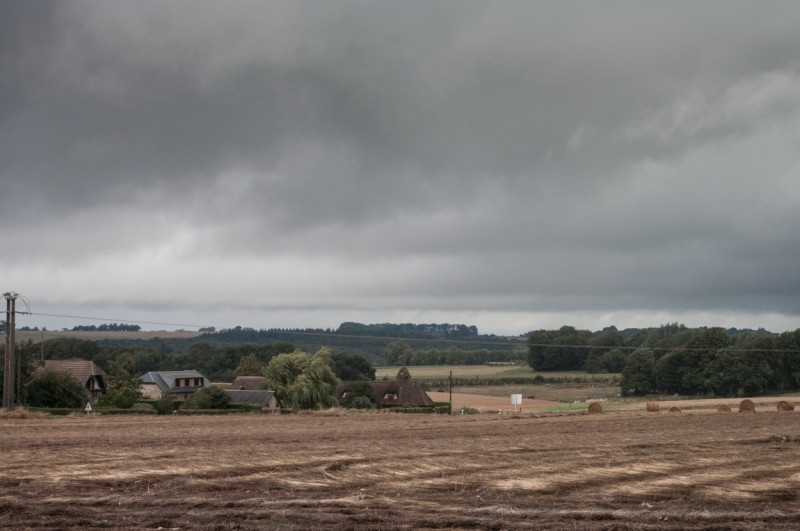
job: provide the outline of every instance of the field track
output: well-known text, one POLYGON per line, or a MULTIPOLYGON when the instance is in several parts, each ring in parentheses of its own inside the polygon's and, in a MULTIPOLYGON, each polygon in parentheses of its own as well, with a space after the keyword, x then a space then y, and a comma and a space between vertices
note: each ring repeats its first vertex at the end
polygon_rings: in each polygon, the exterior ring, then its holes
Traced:
POLYGON ((600 415, 533 416, 358 414, 331 413, 318 415, 195 417, 108 417, 23 420, 0 419, 0 528, 7 529, 356 529, 538 529, 643 530, 670 529, 780 530, 800 528, 800 413, 652 414, 641 412, 610 412, 600 415))

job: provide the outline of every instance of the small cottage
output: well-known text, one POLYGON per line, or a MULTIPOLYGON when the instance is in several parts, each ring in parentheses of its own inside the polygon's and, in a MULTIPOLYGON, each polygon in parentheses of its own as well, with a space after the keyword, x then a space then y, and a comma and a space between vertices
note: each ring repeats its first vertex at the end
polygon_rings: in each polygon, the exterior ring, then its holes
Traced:
POLYGON ((232 403, 245 404, 256 404, 261 405, 262 411, 264 413, 279 414, 283 406, 274 391, 262 390, 247 390, 227 389, 226 391, 232 396, 232 403))
POLYGON ((160 399, 164 394, 171 395, 180 399, 187 399, 192 398, 197 391, 202 388, 211 386, 211 382, 196 370, 185 370, 183 371, 151 371, 142 376, 142 397, 150 399, 160 399))
POLYGON ((93 399, 102 396, 106 391, 106 387, 104 379, 105 373, 95 364, 91 361, 79 360, 46 360, 43 365, 37 365, 33 373, 34 377, 45 370, 51 370, 57 372, 68 374, 81 383, 93 399))
MULTIPOLYGON (((378 408, 423 407, 434 408, 434 402, 420 386, 418 382, 402 378, 398 380, 369 382, 377 401, 378 408)), ((337 398, 340 404, 344 404, 350 390, 356 382, 350 381, 345 381, 340 384, 337 390, 337 398)))
POLYGON ((237 376, 231 384, 230 389, 235 390, 245 390, 256 391, 261 390, 261 386, 266 382, 266 378, 262 376, 237 376))

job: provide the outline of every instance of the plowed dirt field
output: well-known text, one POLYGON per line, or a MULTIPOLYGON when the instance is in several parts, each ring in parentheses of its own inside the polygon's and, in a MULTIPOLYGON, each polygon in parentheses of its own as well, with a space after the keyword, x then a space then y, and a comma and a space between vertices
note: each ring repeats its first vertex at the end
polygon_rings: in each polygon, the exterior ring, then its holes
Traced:
POLYGON ((661 414, 615 411, 600 415, 526 416, 472 415, 458 416, 382 414, 192 417, 106 417, 0 421, 0 527, 7 529, 355 529, 530 529, 651 530, 660 529, 769 530, 800 529, 800 413, 661 414))

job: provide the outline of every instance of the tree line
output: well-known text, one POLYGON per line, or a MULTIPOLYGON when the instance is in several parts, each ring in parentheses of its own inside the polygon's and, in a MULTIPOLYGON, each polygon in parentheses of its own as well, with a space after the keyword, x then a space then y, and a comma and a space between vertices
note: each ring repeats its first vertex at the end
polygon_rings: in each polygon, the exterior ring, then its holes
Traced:
POLYGON ((599 334, 566 326, 558 330, 541 330, 531 333, 528 339, 528 364, 537 371, 582 370, 592 373, 622 373, 621 387, 624 394, 673 393, 688 395, 708 394, 718 396, 733 396, 788 392, 800 389, 800 329, 777 335, 761 330, 732 334, 721 328, 690 328, 673 322, 653 330, 641 329, 626 339, 611 329, 599 334))
POLYGON ((384 348, 384 358, 386 365, 392 366, 407 365, 413 366, 430 365, 482 365, 492 362, 525 362, 527 355, 526 347, 518 346, 511 350, 491 350, 485 349, 463 350, 453 345, 443 349, 413 349, 409 344, 402 340, 395 340, 384 348))
POLYGON ((72 327, 72 331, 131 331, 135 332, 141 329, 140 325, 120 323, 105 323, 98 325, 80 325, 72 327))

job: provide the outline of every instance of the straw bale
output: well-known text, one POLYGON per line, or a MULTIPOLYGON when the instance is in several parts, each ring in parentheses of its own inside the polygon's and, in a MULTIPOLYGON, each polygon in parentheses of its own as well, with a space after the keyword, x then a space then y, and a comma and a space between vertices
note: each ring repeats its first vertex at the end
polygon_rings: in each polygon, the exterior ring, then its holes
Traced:
POLYGON ((603 410, 602 405, 598 402, 591 402, 588 407, 588 412, 591 414, 598 414, 603 412, 603 410))
POLYGON ((681 411, 680 407, 676 406, 672 406, 669 410, 670 413, 680 413, 681 411))
POLYGON ((646 405, 646 410, 649 412, 659 412, 660 410, 660 404, 657 402, 647 402, 646 405))
POLYGON ((794 405, 791 401, 785 400, 781 400, 777 405, 777 410, 780 411, 793 411, 794 409, 794 405))
POLYGON ((755 405, 753 401, 749 399, 745 399, 740 402, 739 407, 739 412, 755 412, 755 405))
POLYGON ((720 404, 717 409, 717 412, 722 413, 730 413, 731 409, 729 405, 725 404, 720 404))

